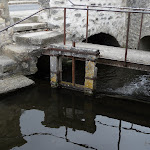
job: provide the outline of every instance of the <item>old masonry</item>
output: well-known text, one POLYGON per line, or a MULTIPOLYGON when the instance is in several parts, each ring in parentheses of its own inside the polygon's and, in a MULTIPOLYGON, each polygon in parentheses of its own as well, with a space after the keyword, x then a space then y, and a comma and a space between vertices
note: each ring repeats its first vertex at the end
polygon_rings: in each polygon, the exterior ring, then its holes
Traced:
MULTIPOLYGON (((149 8, 150 0, 120 0, 119 2, 116 0, 91 0, 86 1, 76 0, 45 0, 31 1, 40 5, 40 11, 26 11, 21 13, 9 12, 9 8, 8 5, 15 3, 15 0, 11 1, 5 0, 0 0, 0 78, 0 93, 6 93, 13 90, 34 84, 34 82, 26 77, 24 76, 33 74, 37 72, 37 65, 38 59, 43 55, 48 55, 50 58, 50 79, 52 87, 64 86, 70 88, 78 89, 92 95, 96 88, 97 69, 96 65, 97 63, 146 71, 150 71, 150 46, 149 42, 150 38, 150 10, 149 8), (72 60, 72 82, 64 82, 62 79, 62 61, 65 56, 72 60), (81 60, 85 62, 85 76, 84 85, 76 84, 75 75, 75 65, 76 60, 81 60), (99 43, 91 42, 94 37, 99 43)), ((18 1, 21 3, 26 1, 18 1)))

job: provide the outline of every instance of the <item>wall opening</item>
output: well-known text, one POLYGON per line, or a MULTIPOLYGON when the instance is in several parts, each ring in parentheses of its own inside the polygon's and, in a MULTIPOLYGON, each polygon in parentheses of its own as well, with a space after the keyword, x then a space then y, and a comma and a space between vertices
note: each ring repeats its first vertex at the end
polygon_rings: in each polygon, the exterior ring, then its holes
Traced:
MULTIPOLYGON (((73 82, 72 79, 72 58, 64 57, 63 56, 62 63, 62 81, 68 82, 72 83, 73 82)), ((75 59, 75 84, 84 85, 85 75, 85 61, 75 59)))
POLYGON ((83 85, 84 85, 85 77, 85 61, 77 60, 75 62, 75 71, 76 69, 75 74, 75 78, 76 84, 83 85))
POLYGON ((62 62, 62 81, 68 82, 72 82, 72 59, 68 57, 63 57, 62 62))
MULTIPOLYGON (((120 47, 120 46, 117 40, 115 40, 117 39, 112 36, 108 34, 102 33, 97 34, 93 35, 88 38, 88 43, 97 44, 109 46, 120 47)), ((84 42, 87 40, 82 41, 84 42)))
POLYGON ((150 36, 147 36, 143 37, 140 41, 140 45, 139 49, 141 50, 150 51, 150 36))
POLYGON ((50 57, 45 55, 43 56, 42 56, 38 59, 37 66, 38 70, 36 74, 36 76, 38 76, 40 78, 46 78, 50 79, 50 57))

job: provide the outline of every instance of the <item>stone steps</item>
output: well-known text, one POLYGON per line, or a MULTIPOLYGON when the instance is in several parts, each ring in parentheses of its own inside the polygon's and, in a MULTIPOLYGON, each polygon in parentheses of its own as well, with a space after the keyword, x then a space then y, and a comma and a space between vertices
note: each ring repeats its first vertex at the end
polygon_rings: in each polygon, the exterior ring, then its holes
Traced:
MULTIPOLYGON (((29 23, 38 23, 39 21, 38 16, 36 15, 34 16, 33 16, 26 20, 20 23, 20 24, 29 23)), ((15 23, 25 18, 26 17, 18 16, 13 16, 11 17, 14 23, 15 23)))
POLYGON ((18 89, 20 89, 31 85, 34 84, 34 83, 35 82, 30 79, 22 75, 18 75, 14 76, 11 76, 4 79, 1 79, 0 82, 0 94, 3 94, 14 91, 18 89))
POLYGON ((17 68, 17 64, 16 61, 13 60, 6 56, 2 55, 0 57, 0 72, 1 76, 10 75, 8 74, 13 74, 17 68))
POLYGON ((22 24, 18 24, 14 26, 13 31, 16 32, 21 32, 33 30, 44 29, 48 28, 47 27, 47 24, 45 23, 26 23, 22 24))
POLYGON ((21 45, 30 46, 34 45, 35 46, 40 46, 40 47, 44 46, 44 47, 50 44, 55 43, 62 42, 64 37, 63 35, 64 34, 56 31, 40 31, 42 32, 27 33, 16 36, 14 40, 15 40, 16 44, 21 45))
MULTIPOLYGON (((35 10, 32 11, 28 10, 30 11, 24 10, 26 11, 14 11, 10 12, 10 16, 14 23, 15 23, 31 15, 37 11, 35 10)), ((20 24, 25 23, 38 23, 39 21, 39 15, 37 14, 35 15, 20 23, 20 24)))

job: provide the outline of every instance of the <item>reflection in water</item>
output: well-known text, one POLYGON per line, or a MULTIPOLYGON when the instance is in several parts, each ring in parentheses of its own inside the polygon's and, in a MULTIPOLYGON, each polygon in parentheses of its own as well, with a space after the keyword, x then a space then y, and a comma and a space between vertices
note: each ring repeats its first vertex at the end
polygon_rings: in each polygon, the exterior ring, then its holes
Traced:
POLYGON ((82 93, 70 91, 63 89, 55 90, 50 88, 49 83, 42 81, 35 87, 13 95, 1 98, 0 105, 0 137, 0 149, 5 150, 11 149, 14 150, 49 150, 47 149, 57 150, 61 149, 68 150, 83 150, 87 149, 92 150, 124 150, 128 149, 145 150, 150 149, 150 113, 149 109, 150 105, 146 104, 113 97, 100 97, 98 100, 91 97, 85 97, 82 93))

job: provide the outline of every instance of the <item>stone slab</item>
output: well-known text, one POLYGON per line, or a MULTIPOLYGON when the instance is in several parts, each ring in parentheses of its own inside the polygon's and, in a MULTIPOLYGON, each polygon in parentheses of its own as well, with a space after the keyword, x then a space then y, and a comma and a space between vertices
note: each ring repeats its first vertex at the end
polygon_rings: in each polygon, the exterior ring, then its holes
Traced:
POLYGON ((18 66, 17 65, 17 70, 15 71, 22 73, 23 75, 27 75, 34 74, 37 70, 37 66, 36 66, 38 59, 41 55, 42 53, 42 49, 40 47, 36 46, 22 46, 14 44, 9 45, 5 46, 5 47, 2 52, 3 52, 3 54, 11 58, 17 62, 18 66))
POLYGON ((23 4, 37 4, 39 2, 37 1, 33 1, 29 0, 31 1, 9 1, 8 4, 10 5, 23 4))
MULTIPOLYGON (((94 49, 98 49, 100 52, 100 58, 108 59, 110 60, 125 61, 125 48, 114 47, 112 46, 107 46, 95 44, 87 43, 76 43, 76 47, 81 47, 94 49)), ((150 51, 137 50, 133 49, 128 49, 127 62, 139 64, 146 65, 150 65, 150 51)), ((69 45, 73 44, 71 42, 67 42, 67 45, 71 46, 69 45)))
POLYGON ((36 46, 22 46, 14 44, 10 44, 10 45, 5 46, 5 48, 4 48, 2 53, 7 56, 13 59, 14 60, 18 61, 22 61, 26 60, 29 56, 35 55, 36 57, 40 56, 42 52, 41 51, 40 47, 36 46))
MULTIPOLYGON (((15 23, 33 14, 38 11, 36 10, 26 10, 22 11, 12 11, 10 12, 10 16, 14 22, 15 23)), ((39 22, 38 19, 39 21, 38 17, 39 19, 39 14, 37 14, 33 16, 22 22, 23 23, 32 23, 39 22)))
POLYGON ((0 80, 0 94, 4 94, 9 92, 14 91, 18 89, 19 89, 35 84, 33 83, 35 82, 30 79, 24 76, 20 75, 16 76, 14 76, 3 79, 5 80, 0 80))
POLYGON ((38 29, 46 29, 47 28, 47 24, 45 23, 25 23, 23 24, 18 24, 14 26, 13 31, 16 32, 26 31, 38 29))
MULTIPOLYGON (((34 16, 33 16, 22 22, 19 24, 30 23, 38 23, 39 21, 38 16, 36 15, 34 16)), ((16 23, 21 20, 25 18, 26 16, 25 17, 21 16, 13 16, 11 17, 14 23, 16 23)))
POLYGON ((57 43, 63 41, 64 36, 62 35, 64 34, 56 31, 42 31, 40 32, 28 33, 17 36, 16 37, 16 43, 19 45, 24 45, 28 46, 33 45, 39 46, 37 45, 42 46, 46 46, 53 43, 57 43))
POLYGON ((6 56, 0 56, 0 73, 4 73, 12 71, 10 72, 12 72, 16 69, 17 65, 17 63, 13 60, 6 56))

